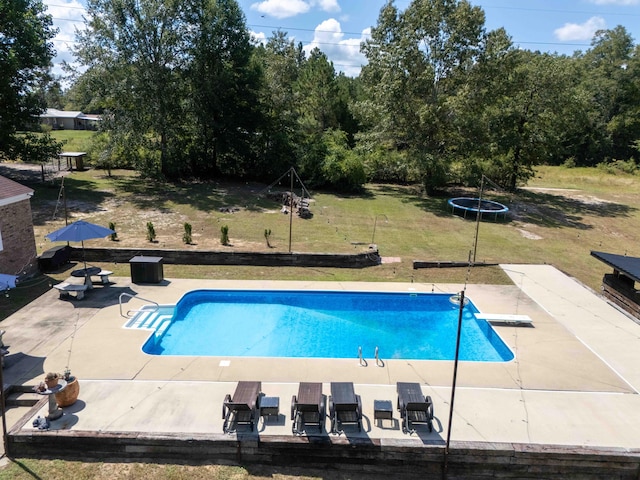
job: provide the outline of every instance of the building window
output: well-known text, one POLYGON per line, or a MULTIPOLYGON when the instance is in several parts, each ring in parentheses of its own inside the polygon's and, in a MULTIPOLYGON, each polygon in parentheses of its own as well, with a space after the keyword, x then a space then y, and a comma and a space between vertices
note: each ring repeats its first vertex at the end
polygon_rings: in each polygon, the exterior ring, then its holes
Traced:
POLYGON ((0 228, 0 252, 3 251, 4 247, 3 249, 2 235, 2 232, 0 228))

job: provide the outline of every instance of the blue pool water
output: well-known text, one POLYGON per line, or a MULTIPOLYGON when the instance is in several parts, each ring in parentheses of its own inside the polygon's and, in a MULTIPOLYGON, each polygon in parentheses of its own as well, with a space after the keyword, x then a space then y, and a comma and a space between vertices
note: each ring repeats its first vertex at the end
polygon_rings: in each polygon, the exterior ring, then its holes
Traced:
MULTIPOLYGON (((394 293, 317 291, 252 291, 198 290, 187 293, 177 304, 170 322, 160 325, 143 347, 144 352, 155 355, 324 358, 357 358, 360 345, 365 358, 373 359, 376 346, 382 359, 454 360, 459 307, 449 302, 450 294, 394 293)), ((460 360, 505 362, 513 359, 513 354, 487 322, 475 318, 476 307, 470 301, 463 310, 460 360)))

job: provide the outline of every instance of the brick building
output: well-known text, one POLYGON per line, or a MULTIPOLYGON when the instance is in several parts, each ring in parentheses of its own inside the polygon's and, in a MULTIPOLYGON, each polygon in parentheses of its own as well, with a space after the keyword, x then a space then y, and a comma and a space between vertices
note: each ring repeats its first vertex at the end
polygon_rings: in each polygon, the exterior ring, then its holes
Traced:
POLYGON ((32 189, 4 177, 0 176, 0 273, 19 276, 32 273, 37 267, 36 260, 37 254, 30 200, 34 192, 32 189))

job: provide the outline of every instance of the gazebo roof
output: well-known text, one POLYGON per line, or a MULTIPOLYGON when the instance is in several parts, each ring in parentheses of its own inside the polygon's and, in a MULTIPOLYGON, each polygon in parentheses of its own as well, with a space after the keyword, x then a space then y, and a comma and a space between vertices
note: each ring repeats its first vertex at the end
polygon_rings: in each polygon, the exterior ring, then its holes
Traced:
POLYGON ((591 251, 592 256, 609 265, 615 269, 623 273, 627 276, 635 281, 640 282, 640 258, 595 251, 591 251))

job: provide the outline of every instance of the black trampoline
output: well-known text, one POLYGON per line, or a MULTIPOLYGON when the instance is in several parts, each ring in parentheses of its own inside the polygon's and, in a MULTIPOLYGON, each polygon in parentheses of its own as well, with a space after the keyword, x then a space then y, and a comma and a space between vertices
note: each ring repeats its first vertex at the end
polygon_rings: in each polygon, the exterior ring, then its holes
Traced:
POLYGON ((452 213, 462 213, 465 219, 468 212, 470 212, 476 215, 479 213, 481 219, 483 214, 494 214, 496 219, 500 213, 505 215, 509 210, 509 208, 499 202, 483 199, 466 197, 449 198, 448 203, 452 208, 452 213))

